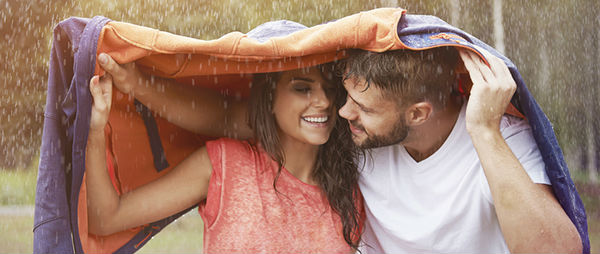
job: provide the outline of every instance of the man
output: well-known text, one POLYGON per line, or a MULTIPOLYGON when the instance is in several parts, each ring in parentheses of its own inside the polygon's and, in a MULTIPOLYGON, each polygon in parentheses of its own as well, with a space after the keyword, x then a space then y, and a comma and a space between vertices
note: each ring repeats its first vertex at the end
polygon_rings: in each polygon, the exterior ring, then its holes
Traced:
POLYGON ((347 60, 344 86, 348 92, 347 102, 338 113, 349 121, 355 143, 365 149, 372 149, 372 156, 364 159, 366 167, 361 176, 360 186, 364 197, 367 217, 363 239, 366 245, 363 249, 366 253, 469 252, 481 253, 520 252, 581 252, 581 244, 577 231, 555 198, 546 175, 543 162, 526 120, 504 115, 516 86, 505 64, 499 59, 482 50, 489 62, 489 67, 473 52, 460 50, 459 54, 473 82, 467 103, 456 92, 454 71, 458 56, 453 48, 440 48, 421 52, 403 51, 376 53, 357 51, 347 60))
MULTIPOLYGON (((365 198, 366 221, 362 251, 366 253, 433 252, 581 252, 581 242, 575 228, 555 198, 544 170, 544 166, 526 120, 503 115, 516 88, 505 63, 481 49, 489 63, 489 67, 474 52, 463 50, 458 52, 451 47, 417 52, 401 50, 378 53, 356 51, 347 59, 343 84, 349 94, 346 103, 339 111, 341 117, 348 119, 355 144, 370 151, 371 156, 365 156, 360 186, 365 198), (473 82, 468 101, 457 94, 454 70, 458 60, 458 53, 473 82)), ((191 88, 160 79, 155 80, 164 92, 157 92, 132 65, 120 66, 104 53, 98 58, 102 67, 114 76, 114 84, 123 92, 132 95, 175 124, 198 133, 216 136, 232 133, 241 138, 250 137, 251 133, 245 123, 246 111, 244 102, 230 101, 216 93, 207 91, 199 93, 191 88), (191 104, 214 107, 211 115, 196 114, 191 104)))

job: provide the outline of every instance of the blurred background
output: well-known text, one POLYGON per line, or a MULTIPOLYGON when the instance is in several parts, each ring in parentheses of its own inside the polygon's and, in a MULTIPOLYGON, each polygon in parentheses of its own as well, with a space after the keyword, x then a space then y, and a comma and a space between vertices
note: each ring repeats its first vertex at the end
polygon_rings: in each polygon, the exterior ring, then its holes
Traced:
MULTIPOLYGON (((246 32, 267 21, 285 19, 311 26, 373 8, 395 6, 407 9, 409 13, 435 15, 472 34, 501 51, 516 64, 530 89, 552 123, 587 211, 593 252, 600 253, 600 187, 598 183, 600 163, 600 89, 598 85, 600 77, 600 1, 592 0, 421 0, 404 1, 400 0, 334 0, 312 1, 298 0, 278 1, 230 0, 128 0, 114 1, 92 0, 85 1, 41 0, 0 0, 0 141, 0 252, 32 252, 33 207, 37 169, 43 122, 48 67, 53 29, 58 22, 71 16, 88 17, 99 15, 118 21, 128 22, 200 39, 214 39, 232 31, 246 32)), ((202 248, 202 221, 195 211, 168 227, 140 251, 147 253, 170 252, 200 252, 202 248)))

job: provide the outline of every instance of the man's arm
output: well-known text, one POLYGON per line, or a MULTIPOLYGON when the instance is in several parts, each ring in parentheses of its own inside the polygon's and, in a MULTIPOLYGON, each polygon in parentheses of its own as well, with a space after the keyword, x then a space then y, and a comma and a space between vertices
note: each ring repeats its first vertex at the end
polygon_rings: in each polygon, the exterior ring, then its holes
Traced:
POLYGON ((219 93, 209 89, 179 84, 173 80, 147 76, 141 73, 136 67, 134 63, 119 65, 107 54, 101 53, 97 59, 102 68, 112 75, 114 85, 123 93, 128 94, 134 97, 160 116, 185 129, 199 134, 218 137, 225 136, 242 139, 252 137, 252 132, 246 121, 247 111, 247 101, 226 97, 219 93))
POLYGON ((578 232, 556 199, 550 186, 533 182, 502 136, 500 130, 500 121, 516 89, 516 85, 508 69, 502 60, 490 54, 484 50, 479 50, 484 54, 490 65, 490 68, 473 52, 460 50, 460 55, 473 81, 473 85, 467 107, 466 120, 467 128, 477 152, 489 184, 500 226, 507 244, 511 252, 539 253, 543 252, 560 253, 579 253, 583 250, 578 232))

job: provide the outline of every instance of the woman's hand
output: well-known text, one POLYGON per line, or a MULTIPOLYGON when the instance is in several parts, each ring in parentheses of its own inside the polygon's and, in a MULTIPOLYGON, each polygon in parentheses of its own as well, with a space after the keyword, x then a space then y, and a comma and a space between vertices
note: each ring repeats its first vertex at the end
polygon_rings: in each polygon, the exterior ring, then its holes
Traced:
POLYGON ((90 81, 89 89, 92 95, 93 100, 91 116, 90 127, 90 132, 102 132, 107 124, 112 102, 112 76, 108 73, 101 77, 95 75, 90 81))

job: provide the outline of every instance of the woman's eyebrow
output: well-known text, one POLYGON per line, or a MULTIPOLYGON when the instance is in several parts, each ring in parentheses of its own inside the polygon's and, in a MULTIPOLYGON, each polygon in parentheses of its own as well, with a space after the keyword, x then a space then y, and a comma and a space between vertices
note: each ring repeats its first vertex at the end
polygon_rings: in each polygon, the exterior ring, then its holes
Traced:
POLYGON ((302 77, 292 77, 291 81, 292 80, 293 81, 297 80, 309 82, 314 82, 316 81, 310 78, 302 77))

